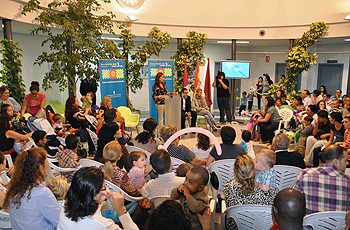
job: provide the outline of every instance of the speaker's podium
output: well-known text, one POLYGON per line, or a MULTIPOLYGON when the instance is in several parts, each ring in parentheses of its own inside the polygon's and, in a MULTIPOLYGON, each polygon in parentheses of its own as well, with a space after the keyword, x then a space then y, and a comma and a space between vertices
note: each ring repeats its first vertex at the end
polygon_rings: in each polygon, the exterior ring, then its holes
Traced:
POLYGON ((181 97, 178 95, 169 95, 171 96, 167 96, 165 102, 165 124, 172 124, 176 126, 178 130, 181 130, 181 97))

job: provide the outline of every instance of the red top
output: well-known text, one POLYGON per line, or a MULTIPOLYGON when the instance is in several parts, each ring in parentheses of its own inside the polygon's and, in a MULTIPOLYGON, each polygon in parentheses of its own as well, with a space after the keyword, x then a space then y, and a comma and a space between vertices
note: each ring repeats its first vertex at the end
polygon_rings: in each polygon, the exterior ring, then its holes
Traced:
POLYGON ((26 100, 28 104, 28 108, 27 112, 34 116, 37 114, 40 108, 41 103, 44 98, 46 98, 46 95, 41 93, 39 93, 39 99, 37 100, 33 100, 30 93, 25 96, 25 100, 26 100))

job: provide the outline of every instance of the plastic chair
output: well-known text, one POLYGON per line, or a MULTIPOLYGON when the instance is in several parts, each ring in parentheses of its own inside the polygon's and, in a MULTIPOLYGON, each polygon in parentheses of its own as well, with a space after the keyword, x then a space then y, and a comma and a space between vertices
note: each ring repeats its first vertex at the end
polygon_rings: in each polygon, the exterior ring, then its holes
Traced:
POLYGON ((346 226, 345 221, 346 212, 330 211, 326 212, 320 212, 311 214, 306 216, 303 221, 303 226, 311 226, 313 230, 336 230, 345 229, 346 226))
MULTIPOLYGON (((111 182, 107 180, 104 180, 105 184, 105 185, 110 191, 114 192, 118 192, 123 191, 123 190, 116 185, 111 182)), ((145 198, 141 196, 142 197, 134 197, 129 195, 125 192, 124 192, 125 196, 125 200, 132 202, 137 202, 141 200, 145 199, 145 198)))
POLYGON ((258 230, 256 229, 263 230, 270 230, 273 225, 272 212, 271 214, 272 206, 252 205, 241 205, 237 206, 229 207, 221 217, 221 224, 220 229, 222 230, 226 229, 225 225, 226 225, 225 219, 232 217, 235 221, 239 230, 258 230))
POLYGON ((140 151, 145 153, 147 157, 146 162, 147 160, 147 167, 150 163, 150 159, 151 153, 150 153, 147 151, 141 148, 140 148, 133 146, 126 146, 127 149, 129 153, 133 152, 134 151, 140 151))
POLYGON ((187 163, 177 158, 171 157, 171 159, 173 166, 173 172, 176 172, 176 170, 181 164, 185 163, 187 163))
POLYGON ((103 164, 97 161, 89 159, 80 159, 79 162, 82 167, 85 167, 94 166, 98 168, 103 165, 103 164))
POLYGON ((292 188, 296 181, 298 176, 300 173, 302 169, 298 167, 293 166, 279 165, 275 165, 274 168, 276 171, 276 183, 280 190, 281 190, 285 188, 292 188))
POLYGON ((171 200, 171 198, 167 196, 161 196, 159 197, 155 197, 151 199, 149 203, 150 203, 151 209, 151 213, 161 204, 165 201, 167 200, 171 200))
POLYGON ((0 229, 12 229, 11 223, 10 221, 10 217, 8 212, 1 210, 0 211, 0 229))
POLYGON ((6 155, 5 156, 9 167, 13 166, 13 163, 11 155, 8 154, 6 155))
POLYGON ((138 127, 140 116, 139 114, 132 114, 131 110, 127 107, 123 106, 121 106, 117 108, 120 112, 123 117, 124 117, 125 121, 125 127, 132 128, 132 127, 136 127, 137 133, 139 133, 138 128, 138 127))
POLYGON ((7 175, 7 170, 4 170, 0 172, 0 177, 2 181, 2 182, 7 183, 9 183, 10 179, 7 175))
POLYGON ((55 159, 48 159, 49 166, 50 166, 53 171, 53 173, 60 172, 71 172, 79 170, 81 168, 64 168, 57 166, 54 164, 52 163, 55 162, 59 162, 55 159))
POLYGON ((284 128, 287 127, 288 122, 292 119, 293 115, 293 111, 287 108, 282 109, 278 110, 279 114, 280 115, 282 119, 279 123, 278 129, 275 131, 275 135, 276 135, 281 132, 281 126, 283 121, 284 123, 284 128))

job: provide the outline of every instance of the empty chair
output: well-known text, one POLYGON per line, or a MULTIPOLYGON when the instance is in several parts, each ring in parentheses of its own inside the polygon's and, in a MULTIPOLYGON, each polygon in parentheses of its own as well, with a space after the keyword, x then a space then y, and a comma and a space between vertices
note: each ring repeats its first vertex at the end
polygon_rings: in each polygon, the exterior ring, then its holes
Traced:
POLYGON ((295 183, 299 174, 300 174, 301 170, 299 167, 282 165, 275 165, 274 168, 276 171, 276 183, 279 188, 279 190, 281 190, 285 188, 292 188, 292 187, 295 183))
POLYGON ((126 146, 127 149, 129 153, 133 152, 134 151, 140 151, 145 153, 147 157, 146 162, 147 160, 147 167, 150 163, 150 159, 151 153, 150 153, 147 151, 143 149, 133 146, 126 146))
POLYGON ((177 158, 171 157, 171 159, 173 166, 173 172, 176 172, 176 169, 182 164, 187 163, 177 158))
POLYGON ((287 126, 287 125, 292 118, 293 116, 293 111, 291 109, 287 108, 283 108, 283 109, 278 110, 279 114, 280 115, 282 119, 279 123, 278 129, 275 131, 275 135, 276 135, 281 132, 281 126, 283 122, 284 124, 284 128, 288 127, 287 126))
POLYGON ((326 212, 321 212, 315 213, 305 216, 303 222, 303 226, 311 226, 313 230, 338 230, 345 229, 346 225, 345 220, 346 212, 330 211, 326 212))
POLYGON ((224 219, 233 218, 236 223, 238 230, 270 230, 273 225, 272 212, 271 214, 272 206, 252 205, 241 205, 237 206, 229 207, 221 217, 221 225, 220 229, 222 230, 226 229, 226 223, 224 219))
POLYGON ((89 159, 80 159, 79 162, 82 167, 85 167, 94 166, 98 168, 103 165, 103 164, 97 161, 89 159))
POLYGON ((125 127, 131 128, 135 126, 138 134, 138 127, 140 116, 139 114, 133 114, 129 108, 124 106, 121 106, 117 108, 120 112, 122 116, 125 120, 125 127))

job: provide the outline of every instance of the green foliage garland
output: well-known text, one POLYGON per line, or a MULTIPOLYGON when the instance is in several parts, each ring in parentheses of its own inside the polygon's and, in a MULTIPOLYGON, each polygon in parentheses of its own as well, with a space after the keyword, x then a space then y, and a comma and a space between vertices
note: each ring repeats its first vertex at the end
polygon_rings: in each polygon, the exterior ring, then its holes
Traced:
MULTIPOLYGON (((194 31, 187 32, 188 39, 185 39, 183 43, 179 47, 175 55, 171 57, 174 61, 174 68, 176 72, 177 70, 178 75, 175 79, 175 91, 180 92, 182 88, 183 83, 184 67, 185 57, 186 59, 186 63, 188 76, 191 76, 196 68, 197 64, 197 59, 199 59, 200 66, 204 66, 206 62, 203 53, 205 44, 207 40, 207 35, 199 33, 194 31)), ((194 84, 194 79, 189 77, 188 81, 191 89, 193 90, 194 84)))
POLYGON ((19 43, 14 43, 10 40, 5 39, 0 41, 1 45, 1 48, 0 52, 2 56, 1 64, 3 65, 3 69, 0 72, 1 73, 0 80, 9 90, 11 95, 16 101, 21 103, 24 99, 25 95, 25 87, 24 82, 20 74, 23 71, 21 70, 22 64, 20 58, 22 55, 22 50, 19 43))
POLYGON ((308 70, 311 66, 317 64, 316 58, 318 57, 316 53, 312 55, 306 50, 317 41, 321 37, 327 32, 327 24, 321 21, 311 24, 310 30, 304 33, 302 37, 294 42, 291 49, 288 52, 286 56, 288 60, 288 63, 286 69, 286 78, 278 83, 273 84, 270 88, 269 93, 273 95, 280 89, 285 89, 288 98, 288 94, 292 94, 296 97, 296 92, 291 90, 294 88, 297 82, 297 76, 303 72, 308 70))

